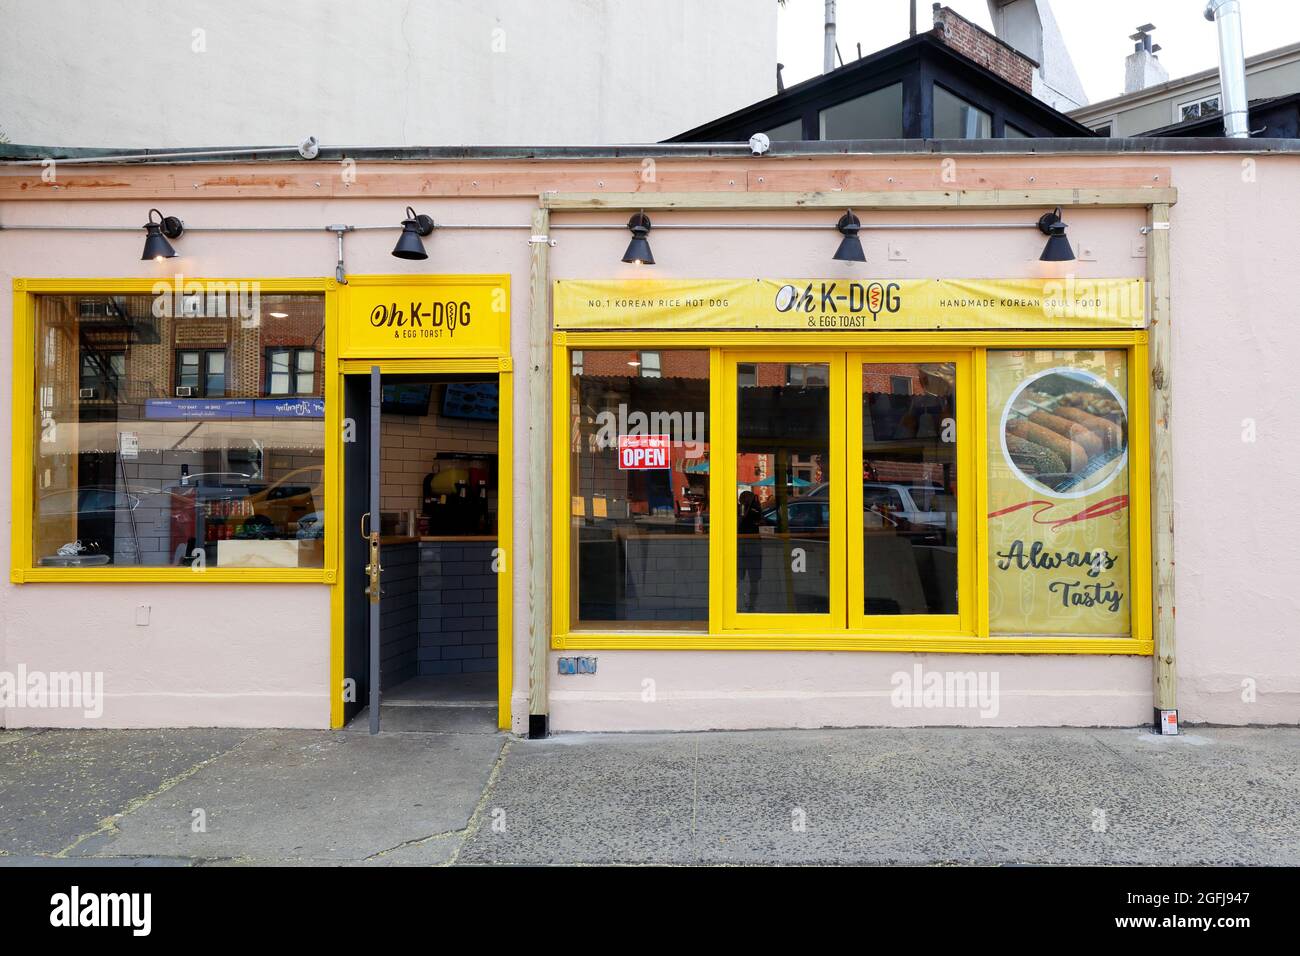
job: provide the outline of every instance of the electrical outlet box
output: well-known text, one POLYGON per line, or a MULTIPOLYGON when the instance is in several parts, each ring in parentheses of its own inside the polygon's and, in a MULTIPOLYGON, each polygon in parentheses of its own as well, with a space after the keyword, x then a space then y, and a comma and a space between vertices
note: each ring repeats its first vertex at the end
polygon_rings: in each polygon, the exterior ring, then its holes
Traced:
POLYGON ((150 622, 151 605, 138 605, 136 609, 135 620, 137 626, 148 626, 150 622))
POLYGON ((595 674, 597 669, 597 659, 593 657, 562 657, 557 659, 558 663, 558 671, 560 675, 595 674))

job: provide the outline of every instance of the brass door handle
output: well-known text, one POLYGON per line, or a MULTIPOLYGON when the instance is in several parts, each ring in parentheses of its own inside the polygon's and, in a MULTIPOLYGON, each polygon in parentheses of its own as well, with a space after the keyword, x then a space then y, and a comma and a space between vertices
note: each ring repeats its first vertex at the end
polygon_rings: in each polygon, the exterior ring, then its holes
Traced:
POLYGON ((380 562, 380 535, 375 531, 366 536, 369 541, 369 562, 365 567, 365 571, 368 577, 369 581, 366 591, 371 603, 375 604, 379 603, 381 594, 380 581, 380 573, 382 569, 380 562))

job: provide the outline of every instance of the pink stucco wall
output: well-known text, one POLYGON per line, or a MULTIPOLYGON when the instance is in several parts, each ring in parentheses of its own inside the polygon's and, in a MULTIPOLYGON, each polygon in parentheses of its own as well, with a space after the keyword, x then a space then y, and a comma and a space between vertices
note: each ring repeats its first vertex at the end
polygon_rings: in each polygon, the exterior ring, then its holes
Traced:
MULTIPOLYGON (((1183 722, 1300 723, 1300 514, 1295 497, 1300 451, 1291 417, 1300 395, 1293 370, 1300 362, 1300 332, 1293 321, 1294 223, 1300 220, 1300 157, 1259 155, 1249 169, 1233 154, 962 159, 967 174, 992 165, 1172 166, 1180 197, 1173 211, 1174 418, 1179 709, 1183 722), (1249 418, 1256 440, 1242 441, 1249 418)), ((549 663, 552 726, 559 730, 925 724, 1137 724, 1151 719, 1150 658, 860 653, 598 651, 598 675, 559 678, 549 663), (891 676, 920 662, 925 669, 997 672, 1002 702, 995 718, 967 710, 905 710, 890 705, 891 676)), ((325 585, 11 585, 0 590, 0 669, 104 670, 108 705, 100 726, 201 725, 327 726, 329 591, 325 585), (149 627, 135 625, 139 604, 153 608, 149 627)), ((0 232, 0 280, 7 291, 12 276, 330 276, 335 243, 328 233, 189 234, 177 244, 183 256, 160 267, 139 261, 139 234, 0 232)), ((658 214, 658 222, 827 222, 827 232, 661 230, 652 234, 657 277, 848 276, 854 267, 830 260, 835 237, 826 213, 658 214)), ((349 234, 346 253, 350 273, 511 272, 517 475, 527 474, 528 229, 438 232, 426 263, 401 262, 388 255, 395 235, 386 231, 349 234)), ((1031 230, 865 232, 868 268, 875 277, 1036 276, 1041 238, 1031 230)), ((165 210, 196 226, 398 222, 404 201, 366 199, 199 200, 165 202, 165 210)), ((1134 255, 1143 213, 1078 209, 1066 213, 1074 248, 1090 247, 1096 260, 1075 263, 1079 276, 1143 276, 1147 260, 1134 255)), ((565 223, 626 220, 624 216, 554 216, 553 278, 615 278, 631 269, 618 262, 626 233, 562 228, 565 223)), ((139 225, 149 202, 0 202, 0 222, 139 225)), ((527 199, 434 198, 414 203, 444 222, 527 223, 534 203, 527 199)), ((515 616, 514 729, 525 729, 527 708, 527 594, 519 561, 512 571, 515 616)), ((871 215, 878 222, 1021 221, 1030 215, 1000 212, 871 215)), ((11 296, 0 294, 0 367, 12 369, 11 296)), ((4 725, 81 723, 80 714, 0 713, 4 725)), ((515 485, 515 552, 524 554, 528 525, 526 484, 515 485)), ((0 505, 8 518, 11 475, 0 476, 0 505)), ((865 168, 892 160, 857 156, 843 165, 865 168)), ((751 160, 717 160, 742 177, 751 160)), ((941 157, 906 157, 913 169, 941 157)), ((0 543, 7 564, 8 533, 0 543)))

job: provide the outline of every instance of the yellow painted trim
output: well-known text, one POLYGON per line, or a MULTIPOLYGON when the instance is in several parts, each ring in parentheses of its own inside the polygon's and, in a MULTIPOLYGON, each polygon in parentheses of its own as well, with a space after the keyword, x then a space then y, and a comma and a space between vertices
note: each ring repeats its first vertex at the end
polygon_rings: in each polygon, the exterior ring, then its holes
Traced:
POLYGON ((721 633, 685 632, 631 633, 573 631, 558 637, 555 648, 570 651, 594 650, 849 651, 915 653, 1069 654, 1091 654, 1151 656, 1153 641, 1124 638, 1088 638, 1041 636, 983 638, 959 634, 929 634, 893 636, 835 631, 800 633, 777 633, 762 631, 729 631, 721 633))
POLYGON ((339 287, 334 278, 317 278, 309 277, 295 278, 180 276, 161 274, 155 277, 111 278, 84 278, 70 277, 48 278, 14 278, 13 283, 15 290, 23 289, 32 294, 95 294, 100 293, 151 294, 159 284, 172 287, 178 278, 183 279, 183 286, 238 283, 255 284, 259 293, 318 293, 336 291, 339 287))
MULTIPOLYGON (((161 275, 154 278, 14 278, 13 406, 11 553, 10 580, 15 583, 117 583, 124 582, 189 583, 335 583, 337 576, 337 529, 326 525, 323 568, 209 568, 196 572, 187 567, 147 567, 113 566, 85 568, 44 568, 33 565, 32 492, 34 478, 35 395, 34 391, 36 295, 117 294, 153 294, 160 284, 171 287, 178 277, 161 275)), ((335 357, 329 347, 331 331, 336 324, 338 283, 332 278, 183 277, 182 290, 191 286, 244 284, 255 285, 259 294, 304 293, 324 296, 327 347, 322 371, 325 385, 325 511, 335 495, 329 466, 332 443, 327 440, 332 406, 329 389, 335 357)))
POLYGON ((450 371, 456 374, 489 374, 511 369, 509 357, 479 358, 466 358, 449 356, 445 358, 416 359, 390 358, 367 359, 339 358, 338 365, 340 372, 347 374, 368 374, 372 366, 379 366, 382 374, 447 374, 449 369, 448 363, 455 363, 450 371))
POLYGON ((1150 376, 1148 346, 1144 344, 1131 346, 1128 354, 1129 455, 1130 532, 1129 537, 1132 574, 1130 585, 1131 634, 1138 640, 1152 642, 1153 567, 1151 557, 1150 498, 1151 494, 1149 437, 1150 433, 1150 376))
POLYGON ((971 398, 975 429, 974 438, 974 471, 976 508, 974 529, 976 550, 974 556, 976 576, 975 598, 977 602, 975 622, 978 637, 983 640, 990 639, 989 560, 989 537, 987 517, 989 510, 988 402, 987 395, 987 349, 982 348, 974 350, 972 362, 971 398))
MULTIPOLYGON (((738 392, 737 368, 740 363, 779 360, 827 364, 829 372, 829 449, 831 461, 831 499, 828 568, 846 568, 845 540, 848 523, 846 515, 845 396, 845 357, 840 353, 819 351, 791 350, 780 355, 724 350, 721 380, 724 418, 721 430, 710 433, 710 472, 719 477, 721 500, 714 502, 712 481, 710 507, 713 518, 711 533, 725 542, 736 542, 738 516, 735 502, 738 413, 737 402, 726 400, 738 392)), ((828 612, 824 614, 743 613, 738 610, 737 549, 724 546, 719 568, 723 593, 722 631, 813 633, 844 625, 846 617, 846 574, 828 576, 828 612)))
POLYGON ((1017 330, 981 331, 895 331, 891 332, 747 331, 708 330, 691 332, 619 331, 567 331, 564 344, 574 349, 625 348, 683 348, 700 349, 712 347, 780 350, 799 349, 856 351, 888 348, 921 351, 953 349, 957 347, 1022 348, 1030 341, 1034 347, 1048 349, 1122 347, 1147 342, 1147 330, 1111 330, 1067 331, 1017 330))
MULTIPOLYGON (((571 541, 573 526, 570 502, 572 455, 570 444, 572 413, 569 391, 571 364, 563 333, 553 335, 552 356, 552 504, 551 549, 552 553, 551 616, 552 647, 557 647, 556 638, 570 630, 571 594, 574 578, 571 572, 571 541)), ((545 556, 531 555, 531 560, 546 560, 545 556)))
POLYGON ((33 511, 32 507, 34 418, 35 410, 34 377, 35 351, 34 343, 35 299, 25 288, 24 280, 14 280, 13 341, 11 480, 11 582, 24 583, 32 566, 33 541, 32 536, 33 511))
MULTIPOLYGON (((517 558, 514 548, 513 505, 513 373, 507 370, 498 373, 499 403, 498 434, 498 522, 497 543, 506 566, 497 587, 497 624, 498 728, 510 728, 510 699, 513 683, 513 584, 517 558)), ((368 375, 372 366, 379 366, 382 374, 479 374, 509 366, 509 360, 449 357, 442 359, 415 359, 337 360, 333 376, 337 408, 336 433, 341 440, 330 444, 337 447, 333 465, 337 488, 332 524, 341 529, 344 513, 344 476, 341 449, 342 419, 342 376, 346 374, 368 375)), ((342 537, 337 542, 339 571, 331 591, 330 654, 331 668, 330 717, 332 729, 343 727, 343 688, 345 652, 344 609, 348 598, 342 572, 342 537)))
POLYGON ((514 374, 503 370, 498 376, 498 480, 497 547, 500 551, 499 560, 504 561, 504 570, 499 572, 497 591, 497 622, 498 728, 504 730, 511 729, 511 696, 513 685, 513 605, 515 572, 519 564, 513 545, 513 494, 514 490, 513 409, 514 374))

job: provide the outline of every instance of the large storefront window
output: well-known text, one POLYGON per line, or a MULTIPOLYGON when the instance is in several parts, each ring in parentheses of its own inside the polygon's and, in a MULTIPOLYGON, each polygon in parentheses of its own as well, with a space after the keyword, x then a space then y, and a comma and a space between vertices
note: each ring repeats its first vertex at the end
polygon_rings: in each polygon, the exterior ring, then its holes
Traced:
POLYGON ((324 347, 324 298, 311 295, 259 295, 244 290, 194 295, 40 295, 35 298, 35 419, 33 432, 32 559, 34 567, 147 567, 294 568, 323 566, 325 405, 318 375, 324 347))
POLYGON ((620 629, 707 629, 709 617, 709 354, 707 350, 620 351, 584 350, 571 353, 569 369, 571 615, 573 628, 620 629))
POLYGON ((1146 362, 1141 345, 1029 350, 951 344, 842 349, 805 348, 599 348, 597 333, 562 353, 569 366, 566 502, 567 540, 556 542, 564 560, 557 626, 561 646, 766 648, 779 647, 1029 651, 1127 652, 1147 640, 1145 542, 1132 530, 1145 522, 1145 495, 1130 483, 1130 468, 1146 468, 1139 436, 1130 441, 1133 362, 1146 362), (721 427, 706 431, 711 402, 721 427))
POLYGON ((1128 382, 1127 354, 1121 349, 992 351, 988 352, 988 538, 990 629, 993 634, 1068 634, 1091 637, 1128 636, 1131 595, 1128 382))

